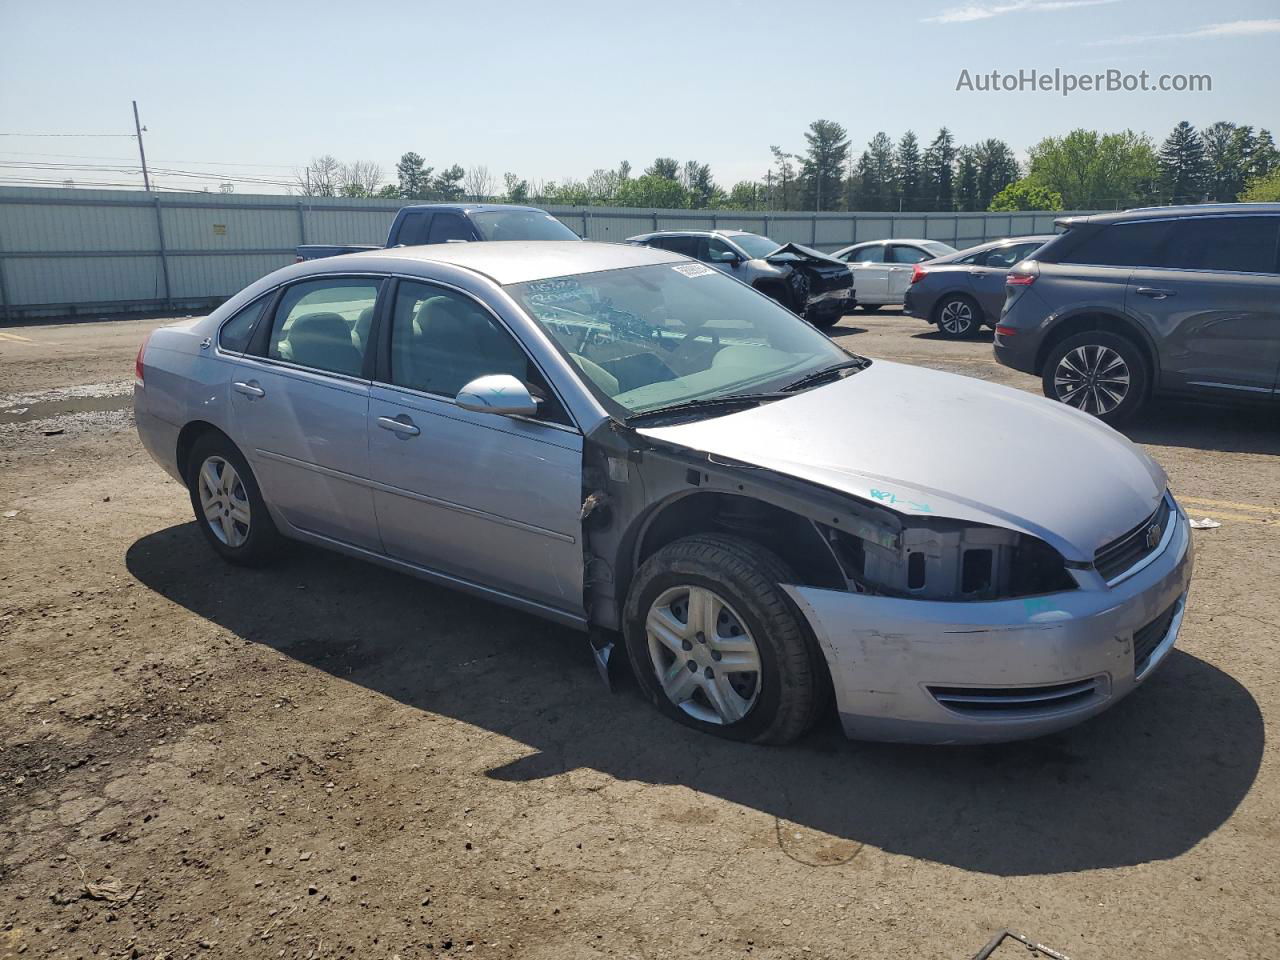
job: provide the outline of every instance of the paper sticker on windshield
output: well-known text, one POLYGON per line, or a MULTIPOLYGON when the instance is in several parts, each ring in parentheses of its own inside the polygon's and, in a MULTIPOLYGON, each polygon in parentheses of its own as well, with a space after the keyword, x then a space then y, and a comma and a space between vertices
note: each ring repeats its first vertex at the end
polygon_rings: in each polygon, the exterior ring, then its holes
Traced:
POLYGON ((551 305, 578 300, 582 298, 583 294, 580 284, 572 278, 557 278, 528 284, 529 298, 530 303, 541 305, 551 305))
POLYGON ((688 277, 697 277, 712 274, 716 271, 706 266, 698 263, 682 264, 673 265, 672 269, 688 277))

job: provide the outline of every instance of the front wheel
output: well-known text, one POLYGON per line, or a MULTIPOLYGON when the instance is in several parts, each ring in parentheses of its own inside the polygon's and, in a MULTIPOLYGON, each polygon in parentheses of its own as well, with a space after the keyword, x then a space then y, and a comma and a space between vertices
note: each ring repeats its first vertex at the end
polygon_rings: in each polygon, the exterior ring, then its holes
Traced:
POLYGON ((810 726, 823 700, 825 666, 806 625, 779 585, 795 579, 778 557, 754 544, 731 537, 696 535, 670 543, 648 559, 637 573, 627 596, 624 631, 629 658, 641 688, 662 712, 688 726, 727 738, 760 743, 785 743, 796 739, 810 726))
POLYGON ((979 308, 970 298, 962 295, 953 295, 944 299, 937 307, 936 320, 940 332, 949 338, 966 339, 975 335, 981 326, 981 316, 979 308))
POLYGON ((1132 417, 1145 402, 1150 376, 1149 365, 1140 348, 1127 338, 1105 331, 1087 331, 1068 338, 1057 345, 1048 356, 1042 375, 1042 388, 1046 397, 1068 404, 1113 425, 1132 417))
POLYGON ((836 325, 842 317, 841 312, 828 310, 823 312, 814 310, 809 310, 804 318, 817 329, 826 330, 836 325))

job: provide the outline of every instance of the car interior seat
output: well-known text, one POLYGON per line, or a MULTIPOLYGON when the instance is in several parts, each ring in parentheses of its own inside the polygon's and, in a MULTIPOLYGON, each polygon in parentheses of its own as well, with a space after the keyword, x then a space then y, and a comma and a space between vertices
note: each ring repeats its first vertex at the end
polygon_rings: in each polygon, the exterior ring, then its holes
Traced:
POLYGON ((363 353, 353 345, 351 328, 341 315, 330 311, 303 315, 293 320, 284 340, 279 346, 278 353, 298 364, 358 377, 363 365, 363 353))

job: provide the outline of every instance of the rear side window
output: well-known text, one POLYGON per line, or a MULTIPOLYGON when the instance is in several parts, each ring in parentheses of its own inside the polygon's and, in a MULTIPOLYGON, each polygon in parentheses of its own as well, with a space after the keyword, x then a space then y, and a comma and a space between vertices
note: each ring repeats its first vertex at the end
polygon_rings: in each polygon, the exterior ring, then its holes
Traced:
POLYGON ((1188 218, 1175 223, 1167 245, 1164 266, 1196 270, 1214 270, 1259 273, 1277 273, 1277 239, 1280 232, 1280 218, 1256 216, 1188 218))
POLYGON ((365 278, 331 278, 296 283, 286 290, 276 310, 268 348, 268 356, 318 370, 357 377, 362 373, 367 335, 361 336, 361 328, 366 318, 371 319, 379 288, 378 281, 365 278))
POLYGON ((469 241, 473 239, 473 232, 467 221, 458 214, 448 213, 436 213, 431 224, 428 238, 426 242, 430 244, 446 242, 453 240, 469 241))
POLYGON ((914 264, 933 259, 933 255, 917 247, 902 245, 896 245, 891 248, 891 262, 899 264, 914 264))
POLYGON ((698 251, 698 238, 693 236, 665 236, 650 241, 650 245, 695 258, 698 251))
POLYGON ((1135 221, 1108 225, 1095 233, 1086 236, 1058 260, 1062 263, 1089 265, 1135 267, 1143 266, 1156 267, 1163 265, 1163 248, 1173 226, 1173 221, 1135 221))
POLYGON ((247 351, 270 296, 270 294, 255 301, 240 311, 222 326, 219 335, 219 345, 222 350, 235 353, 243 353, 247 351))
POLYGON ((428 216, 425 212, 415 212, 404 215, 395 239, 397 245, 416 245, 424 243, 428 216))
POLYGON ((845 259, 851 263, 862 263, 866 262, 879 263, 884 262, 884 246, 876 244, 851 251, 845 259))

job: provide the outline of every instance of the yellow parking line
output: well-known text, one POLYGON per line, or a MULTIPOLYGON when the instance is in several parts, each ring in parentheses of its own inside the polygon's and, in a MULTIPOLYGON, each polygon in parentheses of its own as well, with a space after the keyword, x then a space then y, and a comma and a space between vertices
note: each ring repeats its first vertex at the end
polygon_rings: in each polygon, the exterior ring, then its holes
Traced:
POLYGON ((1177 498, 1180 502, 1213 508, 1226 508, 1268 514, 1280 514, 1280 508, 1230 501, 1225 501, 1189 496, 1178 496, 1177 498))
POLYGON ((0 339, 21 342, 26 342, 28 343, 35 342, 30 339, 22 336, 6 332, 0 331, 0 339))
MULTIPOLYGON (((1226 521, 1268 526, 1275 526, 1280 522, 1280 518, 1268 518, 1227 513, 1219 510, 1211 510, 1206 514, 1213 520, 1226 521)), ((1193 519, 1197 519, 1199 514, 1203 511, 1196 511, 1189 514, 1193 519)))

